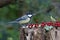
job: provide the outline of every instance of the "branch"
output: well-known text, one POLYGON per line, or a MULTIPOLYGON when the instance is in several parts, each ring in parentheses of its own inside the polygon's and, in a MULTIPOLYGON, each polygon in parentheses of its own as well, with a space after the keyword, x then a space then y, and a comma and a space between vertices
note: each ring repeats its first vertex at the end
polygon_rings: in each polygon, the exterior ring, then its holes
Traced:
POLYGON ((14 1, 16 0, 0 0, 0 8, 1 8, 13 2, 14 1))

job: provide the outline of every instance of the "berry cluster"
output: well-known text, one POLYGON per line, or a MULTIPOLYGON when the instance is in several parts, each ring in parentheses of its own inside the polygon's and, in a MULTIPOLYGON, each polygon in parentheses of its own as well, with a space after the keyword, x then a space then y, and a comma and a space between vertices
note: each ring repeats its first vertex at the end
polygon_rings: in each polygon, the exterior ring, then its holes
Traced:
POLYGON ((28 28, 32 28, 35 27, 36 28, 41 27, 45 27, 46 25, 49 26, 60 27, 60 22, 59 21, 53 22, 49 21, 51 22, 43 22, 40 24, 30 24, 29 23, 28 28))

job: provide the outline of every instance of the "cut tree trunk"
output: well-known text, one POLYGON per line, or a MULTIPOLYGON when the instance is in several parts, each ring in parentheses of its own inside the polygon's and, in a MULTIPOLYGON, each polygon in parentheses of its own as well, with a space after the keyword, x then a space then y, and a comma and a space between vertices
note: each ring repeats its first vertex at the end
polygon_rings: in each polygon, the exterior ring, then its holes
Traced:
POLYGON ((46 34, 46 40, 55 40, 55 37, 56 33, 55 35, 56 29, 55 28, 51 30, 47 33, 46 34))
POLYGON ((20 40, 24 40, 24 34, 23 30, 25 29, 21 28, 20 29, 20 40))
POLYGON ((43 28, 39 28, 34 30, 33 40, 45 40, 44 37, 44 32, 45 32, 43 28), (36 33, 35 34, 35 32, 36 32, 36 33))
POLYGON ((52 30, 47 33, 46 34, 47 37, 46 40, 60 40, 60 27, 57 29, 53 28, 52 30))
MULTIPOLYGON (((32 39, 27 39, 30 40, 60 40, 60 26, 58 29, 54 28, 49 31, 50 32, 44 32, 46 31, 42 28, 33 29, 33 35, 29 37, 32 37, 32 39)), ((29 29, 24 28, 26 29, 21 28, 20 31, 20 40, 27 40, 26 37, 26 32, 28 37, 29 32, 28 34, 28 31, 29 29)))
MULTIPOLYGON (((44 40, 44 29, 40 28, 39 28, 32 30, 30 38, 33 38, 31 39, 27 39, 30 40, 44 40)), ((27 33, 27 37, 29 37, 29 32, 28 34, 29 29, 24 28, 26 29, 21 28, 20 31, 20 40, 28 40, 24 37, 26 37, 26 33, 27 33), (23 30, 24 30, 24 31, 23 32, 23 30)))

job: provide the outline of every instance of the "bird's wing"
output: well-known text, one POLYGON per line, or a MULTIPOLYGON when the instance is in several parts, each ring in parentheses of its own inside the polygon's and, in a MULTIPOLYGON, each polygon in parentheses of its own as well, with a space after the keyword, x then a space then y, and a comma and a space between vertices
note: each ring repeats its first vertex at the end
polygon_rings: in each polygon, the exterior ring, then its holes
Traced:
POLYGON ((25 15, 17 19, 16 20, 16 21, 25 20, 29 17, 26 15, 25 15))
POLYGON ((9 23, 17 23, 22 20, 26 20, 28 16, 26 15, 23 16, 19 18, 14 21, 8 22, 9 23))

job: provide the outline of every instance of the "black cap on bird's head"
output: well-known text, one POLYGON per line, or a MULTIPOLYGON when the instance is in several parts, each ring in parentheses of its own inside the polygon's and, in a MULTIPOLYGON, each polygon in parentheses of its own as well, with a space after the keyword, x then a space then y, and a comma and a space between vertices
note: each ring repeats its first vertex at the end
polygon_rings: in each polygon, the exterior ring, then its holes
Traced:
POLYGON ((34 12, 28 12, 25 14, 29 16, 27 17, 31 17, 35 15, 35 14, 32 13, 34 12))
POLYGON ((32 17, 33 16, 32 12, 28 12, 25 14, 29 17, 32 17))

